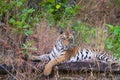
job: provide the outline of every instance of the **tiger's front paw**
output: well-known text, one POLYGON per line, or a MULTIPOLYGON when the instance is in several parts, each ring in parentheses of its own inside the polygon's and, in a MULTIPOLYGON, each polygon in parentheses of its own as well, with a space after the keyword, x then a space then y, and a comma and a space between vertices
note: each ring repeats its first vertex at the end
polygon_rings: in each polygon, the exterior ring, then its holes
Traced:
POLYGON ((29 55, 29 60, 33 61, 34 62, 40 62, 41 60, 39 57, 41 56, 37 56, 31 55, 30 57, 29 55))
POLYGON ((52 69, 53 68, 48 65, 46 65, 44 71, 44 75, 47 76, 51 74, 52 69))

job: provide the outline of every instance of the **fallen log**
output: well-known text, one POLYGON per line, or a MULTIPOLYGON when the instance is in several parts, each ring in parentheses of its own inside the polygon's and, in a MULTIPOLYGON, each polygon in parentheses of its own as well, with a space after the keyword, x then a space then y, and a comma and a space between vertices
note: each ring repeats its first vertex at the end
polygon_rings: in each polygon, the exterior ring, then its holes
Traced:
MULTIPOLYGON (((98 63, 83 61, 79 61, 81 62, 76 62, 66 63, 62 63, 58 65, 57 64, 57 69, 59 72, 68 71, 76 72, 79 71, 79 72, 82 71, 86 71, 91 72, 89 71, 96 72, 111 72, 115 73, 120 74, 120 66, 119 66, 116 64, 112 64, 110 65, 105 63, 99 62, 98 63)), ((14 73, 15 73, 15 72, 18 68, 19 67, 15 64, 16 65, 12 65, 0 64, 0 74, 4 75, 2 74, 8 74, 9 72, 14 73)), ((21 64, 21 68, 18 69, 22 69, 23 73, 25 71, 25 67, 27 66, 26 62, 27 64, 26 60, 22 66, 21 64)), ((33 70, 34 72, 35 68, 33 67, 31 67, 33 70)), ((41 69, 42 71, 43 68, 39 68, 39 71, 41 69)), ((36 64, 39 62, 34 62, 36 64)))
POLYGON ((74 72, 73 71, 75 72, 80 71, 86 71, 91 72, 89 71, 96 72, 109 72, 118 73, 119 75, 120 71, 120 66, 117 64, 108 64, 101 62, 97 62, 97 63, 85 61, 81 61, 79 62, 75 62, 67 63, 63 63, 59 65, 58 66, 58 70, 61 71, 67 71, 65 70, 70 71, 74 72))

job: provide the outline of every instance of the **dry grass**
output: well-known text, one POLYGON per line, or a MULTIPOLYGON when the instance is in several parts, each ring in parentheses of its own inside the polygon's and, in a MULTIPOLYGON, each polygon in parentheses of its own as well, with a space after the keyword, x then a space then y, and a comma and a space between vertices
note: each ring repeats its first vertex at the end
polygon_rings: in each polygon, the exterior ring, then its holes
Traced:
POLYGON ((22 51, 23 47, 22 46, 24 39, 29 43, 29 42, 33 45, 29 47, 32 47, 38 49, 36 50, 27 49, 28 53, 29 51, 28 55, 32 54, 33 55, 37 55, 35 54, 36 52, 38 56, 39 55, 45 54, 51 51, 52 48, 54 43, 55 43, 56 39, 58 34, 56 29, 54 28, 50 28, 47 24, 46 22, 40 22, 40 24, 36 26, 34 30, 34 34, 33 34, 26 38, 24 37, 26 36, 19 35, 16 33, 12 32, 11 28, 9 27, 11 26, 5 26, 7 27, 0 28, 0 48, 1 46, 0 51, 1 53, 0 58, 1 56, 0 60, 1 60, 0 62, 1 64, 4 63, 8 65, 13 65, 13 68, 16 63, 18 67, 17 71, 16 69, 16 74, 13 74, 11 73, 5 76, 4 78, 4 76, 0 79, 6 80, 10 80, 14 79, 19 80, 33 80, 46 79, 45 77, 41 77, 42 75, 41 70, 38 69, 39 66, 39 68, 42 67, 42 69, 45 64, 46 63, 39 63, 35 65, 35 64, 28 61, 26 62, 27 66, 25 66, 25 70, 23 71, 21 71, 21 67, 24 63, 24 62, 21 58, 22 55, 23 57, 23 53, 22 51), (33 73, 32 69, 35 68, 35 73, 33 73), (4 29, 5 28, 7 29, 4 29))
POLYGON ((81 6, 81 10, 77 17, 77 19, 79 19, 88 24, 92 26, 100 27, 104 27, 100 25, 106 23, 110 24, 115 25, 120 25, 120 17, 118 17, 119 15, 120 9, 119 11, 119 6, 117 5, 115 5, 115 1, 113 0, 88 0, 90 1, 86 0, 82 0, 78 2, 78 6, 79 5, 81 6))
POLYGON ((57 30, 54 28, 50 28, 47 24, 46 22, 40 22, 40 24, 36 27, 34 31, 35 33, 29 37, 28 37, 32 42, 33 40, 35 44, 32 45, 37 48, 37 52, 40 54, 38 55, 42 54, 49 53, 53 47, 54 43, 55 44, 57 36, 58 36, 57 30))

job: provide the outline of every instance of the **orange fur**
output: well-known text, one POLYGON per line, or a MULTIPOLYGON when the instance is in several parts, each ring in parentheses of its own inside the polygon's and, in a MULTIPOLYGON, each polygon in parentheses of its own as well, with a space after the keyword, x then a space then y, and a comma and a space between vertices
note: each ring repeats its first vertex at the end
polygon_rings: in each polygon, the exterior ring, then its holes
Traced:
POLYGON ((48 76, 51 72, 53 67, 54 66, 62 62, 69 60, 69 59, 77 54, 79 49, 79 48, 75 46, 63 52, 64 54, 52 60, 47 64, 46 65, 44 71, 44 75, 48 76))

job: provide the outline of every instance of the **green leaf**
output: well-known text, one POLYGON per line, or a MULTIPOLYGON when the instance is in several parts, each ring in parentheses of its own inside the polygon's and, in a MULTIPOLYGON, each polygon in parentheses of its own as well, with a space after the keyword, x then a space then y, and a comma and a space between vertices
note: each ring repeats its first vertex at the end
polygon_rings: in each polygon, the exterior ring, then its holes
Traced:
POLYGON ((24 25, 23 28, 29 28, 29 25, 24 25))
POLYGON ((116 35, 120 34, 120 27, 115 27, 114 34, 116 35))
POLYGON ((52 12, 50 13, 54 12, 54 9, 50 8, 49 12, 52 12))
POLYGON ((46 2, 54 3, 56 1, 54 0, 49 0, 46 2))
POLYGON ((26 49, 28 46, 25 44, 23 44, 23 48, 26 49))
POLYGON ((15 24, 19 27, 17 28, 21 28, 22 30, 22 22, 21 21, 17 21, 15 24))
POLYGON ((36 10, 32 8, 27 11, 28 13, 32 13, 36 10))
POLYGON ((17 7, 19 7, 23 5, 22 1, 18 1, 17 3, 17 7))
POLYGON ((0 18, 2 15, 2 13, 0 13, 0 18))
POLYGON ((26 30, 25 33, 27 35, 29 35, 33 33, 33 31, 31 30, 26 30))
POLYGON ((112 49, 114 47, 111 45, 107 45, 108 50, 109 49, 112 49))
POLYGON ((12 17, 9 21, 9 23, 14 24, 15 24, 15 21, 12 17))
POLYGON ((33 50, 37 50, 37 48, 35 47, 31 47, 28 49, 33 50))
POLYGON ((56 9, 58 9, 62 6, 59 4, 58 4, 56 5, 56 9))
POLYGON ((114 26, 109 24, 104 24, 110 28, 110 30, 114 31, 112 30, 114 30, 114 26))

